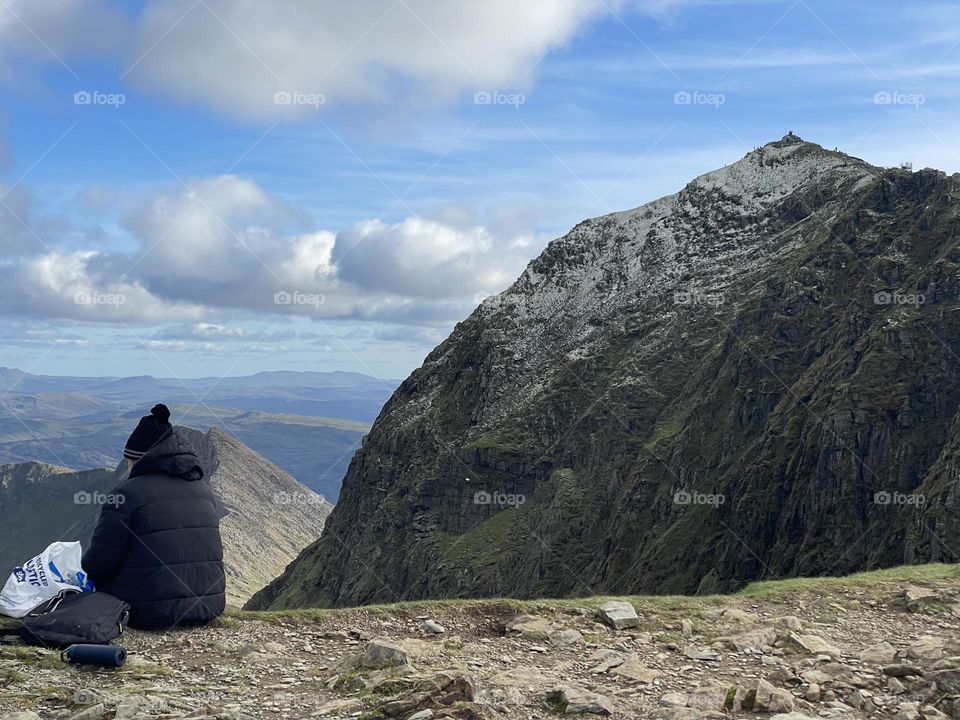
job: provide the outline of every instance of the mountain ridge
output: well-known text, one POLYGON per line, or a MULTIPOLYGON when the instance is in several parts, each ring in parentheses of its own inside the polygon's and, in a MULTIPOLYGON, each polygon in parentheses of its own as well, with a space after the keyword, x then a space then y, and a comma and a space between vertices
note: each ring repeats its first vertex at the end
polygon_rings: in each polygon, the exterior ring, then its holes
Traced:
POLYGON ((251 609, 360 604, 406 598, 589 594, 606 591, 681 593, 727 591, 759 578, 855 570, 944 557, 950 546, 932 540, 925 522, 954 539, 959 529, 950 517, 952 490, 935 467, 960 402, 960 382, 943 358, 960 333, 951 312, 960 293, 958 256, 953 241, 960 176, 882 168, 789 135, 688 183, 681 191, 631 210, 586 220, 547 246, 507 291, 486 300, 397 388, 351 463, 339 502, 320 539, 247 605, 251 609), (909 493, 920 488, 932 499, 924 509, 875 505, 875 492, 909 493), (892 360, 902 337, 931 354, 930 367, 908 354, 900 367, 892 360), (716 506, 677 503, 676 497, 724 497, 716 506), (526 501, 502 508, 475 500, 513 496, 526 501), (857 422, 850 392, 870 394, 857 422), (914 392, 925 392, 931 412, 909 401, 914 392), (924 436, 905 429, 921 420, 933 424, 924 436), (927 303, 900 303, 898 293, 923 295, 927 303), (882 478, 865 472, 864 459, 887 470, 882 478), (950 341, 937 349, 928 324, 950 341), (869 427, 888 439, 877 444, 869 427))

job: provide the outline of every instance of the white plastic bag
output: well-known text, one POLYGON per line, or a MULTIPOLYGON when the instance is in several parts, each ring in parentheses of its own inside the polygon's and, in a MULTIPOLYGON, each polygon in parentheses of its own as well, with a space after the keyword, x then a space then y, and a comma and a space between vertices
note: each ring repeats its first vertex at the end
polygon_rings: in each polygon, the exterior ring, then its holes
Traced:
POLYGON ((22 565, 16 567, 0 592, 0 614, 16 618, 22 618, 39 605, 55 597, 63 590, 74 591, 91 591, 94 587, 81 568, 81 546, 79 542, 55 542, 40 554, 22 565))

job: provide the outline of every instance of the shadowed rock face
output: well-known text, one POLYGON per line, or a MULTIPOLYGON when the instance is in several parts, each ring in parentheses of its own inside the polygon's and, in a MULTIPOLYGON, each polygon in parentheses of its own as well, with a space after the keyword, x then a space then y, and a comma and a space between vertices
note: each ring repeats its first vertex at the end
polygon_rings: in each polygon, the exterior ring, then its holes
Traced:
POLYGON ((960 178, 933 171, 884 170, 789 135, 691 183, 678 193, 632 210, 585 221, 549 246, 507 291, 484 302, 396 391, 351 463, 339 502, 320 538, 248 604, 253 608, 341 605, 444 596, 557 596, 608 593, 690 593, 734 590, 753 578, 831 574, 907 562, 957 559, 960 429, 960 283, 956 237, 960 178))
MULTIPOLYGON (((228 601, 238 606, 277 574, 308 544, 317 538, 331 509, 331 505, 283 471, 217 427, 205 433, 189 428, 184 429, 196 448, 207 477, 222 505, 221 533, 224 543, 228 601)), ((55 540, 80 540, 85 549, 98 515, 97 494, 106 495, 125 477, 126 465, 124 461, 118 470, 100 469, 77 471, 41 463, 0 465, 0 515, 4 517, 0 542, 0 562, 6 567, 21 563, 55 540)))

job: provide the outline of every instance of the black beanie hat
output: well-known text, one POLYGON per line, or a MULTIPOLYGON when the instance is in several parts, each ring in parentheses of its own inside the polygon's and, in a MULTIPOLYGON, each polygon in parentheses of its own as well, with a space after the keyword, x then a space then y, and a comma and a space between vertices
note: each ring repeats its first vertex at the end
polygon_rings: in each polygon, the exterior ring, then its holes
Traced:
POLYGON ((157 404, 151 410, 151 415, 143 416, 127 441, 122 455, 129 460, 138 461, 152 448, 167 437, 172 430, 172 426, 169 422, 170 412, 165 404, 157 404))

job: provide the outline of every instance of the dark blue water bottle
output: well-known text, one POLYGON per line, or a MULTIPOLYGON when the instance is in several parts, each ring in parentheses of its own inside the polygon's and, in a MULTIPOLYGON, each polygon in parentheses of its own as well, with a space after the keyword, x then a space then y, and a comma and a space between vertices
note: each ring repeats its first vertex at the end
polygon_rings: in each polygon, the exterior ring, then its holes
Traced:
POLYGON ((127 655, 126 651, 123 647, 108 645, 76 644, 68 647, 62 651, 61 657, 64 661, 76 664, 93 665, 103 667, 113 667, 118 668, 124 665, 127 655))

